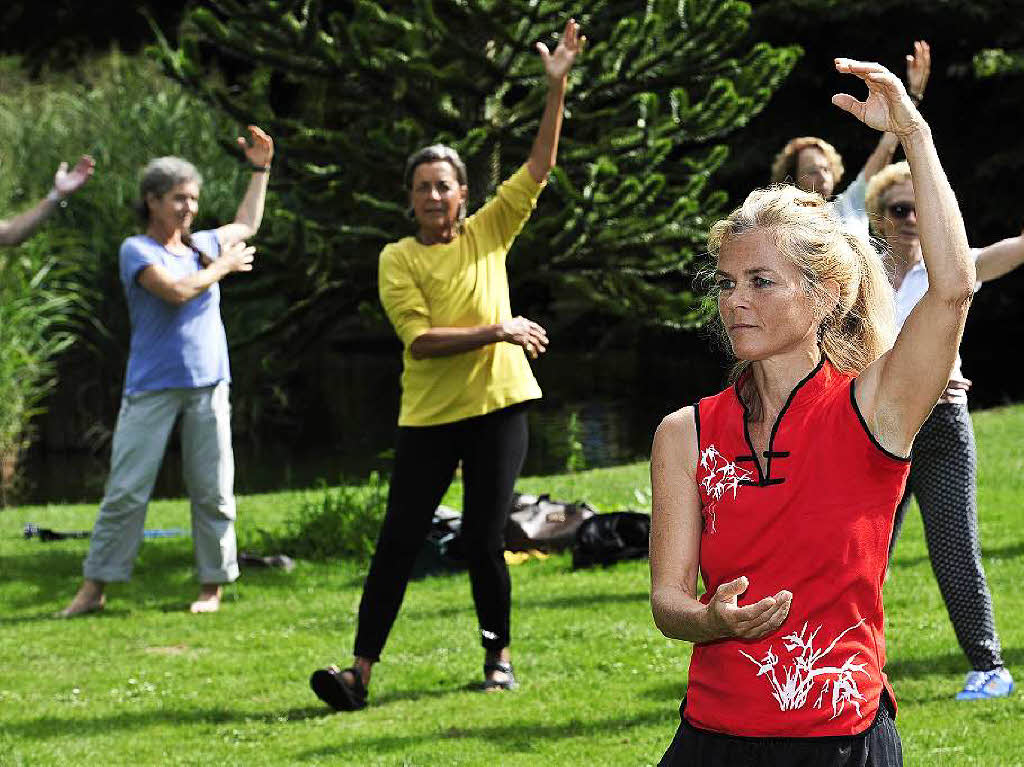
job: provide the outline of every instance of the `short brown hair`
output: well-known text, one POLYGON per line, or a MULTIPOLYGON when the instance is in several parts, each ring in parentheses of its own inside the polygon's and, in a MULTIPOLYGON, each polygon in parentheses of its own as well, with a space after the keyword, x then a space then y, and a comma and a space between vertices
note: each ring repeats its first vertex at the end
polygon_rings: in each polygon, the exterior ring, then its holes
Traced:
POLYGON ((835 184, 838 184, 844 172, 844 168, 840 154, 832 145, 820 138, 808 136, 791 139, 776 156, 772 166, 772 183, 795 183, 798 157, 801 151, 808 148, 816 148, 823 152, 831 167, 835 184))

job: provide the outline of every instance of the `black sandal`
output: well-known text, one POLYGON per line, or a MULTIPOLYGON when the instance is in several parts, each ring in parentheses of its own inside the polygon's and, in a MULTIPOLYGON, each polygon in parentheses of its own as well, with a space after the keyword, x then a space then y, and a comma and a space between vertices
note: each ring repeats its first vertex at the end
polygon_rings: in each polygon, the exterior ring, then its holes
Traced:
POLYGON ((368 691, 362 680, 361 672, 354 667, 338 671, 337 667, 331 666, 314 672, 310 678, 310 687, 317 697, 334 709, 340 711, 353 711, 365 708, 368 691), (349 683, 343 675, 346 670, 352 674, 354 681, 349 683))
POLYGON ((485 662, 483 668, 485 679, 483 686, 483 691, 488 692, 502 690, 515 690, 518 686, 511 662, 498 661, 493 663, 485 662), (495 671, 502 672, 506 675, 506 679, 501 681, 486 678, 487 675, 495 671))

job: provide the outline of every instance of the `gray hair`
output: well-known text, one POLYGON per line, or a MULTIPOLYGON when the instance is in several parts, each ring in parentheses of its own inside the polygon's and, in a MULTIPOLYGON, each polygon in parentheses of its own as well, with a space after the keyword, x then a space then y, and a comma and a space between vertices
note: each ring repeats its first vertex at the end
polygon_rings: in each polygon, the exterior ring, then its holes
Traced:
MULTIPOLYGON (((421 164, 436 162, 448 162, 454 170, 459 186, 468 186, 468 174, 464 163, 456 150, 448 146, 440 144, 435 144, 423 148, 415 152, 407 159, 404 176, 404 185, 407 191, 411 191, 415 170, 421 164)), ((467 214, 465 201, 459 206, 458 221, 459 227, 464 221, 467 214)), ((410 220, 416 218, 413 209, 410 205, 405 214, 410 220)))
POLYGON ((404 185, 407 190, 411 189, 415 169, 421 164, 441 161, 448 162, 455 171, 458 182, 462 186, 468 186, 468 176, 465 165, 456 150, 448 146, 440 144, 435 144, 423 148, 410 155, 406 163, 404 177, 404 185))
POLYGON ((193 164, 181 158, 173 156, 164 156, 152 160, 145 166, 140 175, 139 199, 136 204, 136 211, 143 222, 147 222, 149 217, 149 210, 146 202, 147 196, 151 194, 157 197, 161 197, 181 183, 194 182, 201 187, 203 181, 202 176, 193 164))

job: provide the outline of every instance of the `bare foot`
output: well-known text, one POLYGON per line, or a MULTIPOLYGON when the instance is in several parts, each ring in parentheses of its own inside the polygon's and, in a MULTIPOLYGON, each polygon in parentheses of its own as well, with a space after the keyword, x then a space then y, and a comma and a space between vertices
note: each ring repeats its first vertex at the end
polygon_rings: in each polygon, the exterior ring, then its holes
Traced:
POLYGON ((70 604, 64 609, 53 615, 58 618, 71 618, 102 610, 105 604, 105 597, 103 593, 103 583, 86 579, 83 583, 70 604))
POLYGON ((218 611, 222 594, 222 587, 218 584, 202 584, 199 596, 190 606, 190 612, 195 614, 202 613, 212 613, 218 611))

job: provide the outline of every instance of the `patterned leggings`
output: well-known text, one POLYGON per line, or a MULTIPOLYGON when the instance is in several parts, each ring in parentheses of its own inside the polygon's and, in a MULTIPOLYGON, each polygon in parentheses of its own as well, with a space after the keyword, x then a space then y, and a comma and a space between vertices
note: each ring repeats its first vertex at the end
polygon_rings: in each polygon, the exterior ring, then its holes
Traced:
POLYGON ((891 558, 912 493, 916 497, 921 511, 930 561, 959 643, 974 670, 986 671, 1003 665, 1000 642, 995 629, 991 596, 981 562, 976 499, 976 450, 972 424, 966 403, 940 403, 934 409, 915 439, 906 493, 897 510, 890 550, 891 558))

